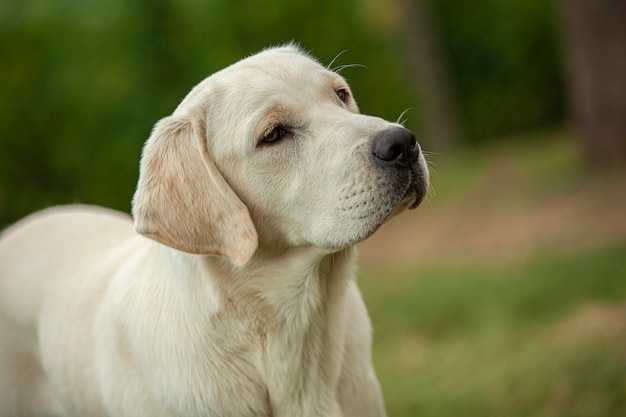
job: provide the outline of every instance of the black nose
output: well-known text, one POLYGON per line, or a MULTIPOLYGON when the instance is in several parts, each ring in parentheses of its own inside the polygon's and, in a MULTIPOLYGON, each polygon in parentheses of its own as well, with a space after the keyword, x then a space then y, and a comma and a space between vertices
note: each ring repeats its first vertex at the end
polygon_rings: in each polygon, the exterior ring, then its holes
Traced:
POLYGON ((417 144, 414 134, 408 129, 401 127, 391 127, 376 134, 373 139, 372 146, 372 153, 380 162, 402 166, 407 166, 412 164, 417 161, 420 152, 420 148, 417 144))

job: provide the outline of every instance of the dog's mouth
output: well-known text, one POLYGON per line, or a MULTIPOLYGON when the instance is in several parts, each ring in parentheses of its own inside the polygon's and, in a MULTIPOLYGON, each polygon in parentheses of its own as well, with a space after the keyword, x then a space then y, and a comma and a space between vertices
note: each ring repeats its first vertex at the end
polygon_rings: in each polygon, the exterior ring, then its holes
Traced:
POLYGON ((411 210, 416 208, 422 203, 426 196, 428 191, 428 181, 425 176, 421 171, 419 174, 413 173, 412 172, 410 185, 404 198, 413 197, 412 203, 407 207, 411 210))
POLYGON ((418 207, 423 202, 428 191, 428 180, 425 171, 421 168, 411 169, 409 182, 406 191, 398 204, 389 217, 391 217, 407 209, 412 210, 418 207))
POLYGON ((428 181, 423 173, 416 172, 412 172, 411 177, 405 192, 402 197, 392 210, 389 211, 387 215, 374 225, 374 227, 368 232, 366 237, 370 236, 383 225, 399 214, 406 210, 412 210, 418 207, 423 202, 428 190, 428 181))

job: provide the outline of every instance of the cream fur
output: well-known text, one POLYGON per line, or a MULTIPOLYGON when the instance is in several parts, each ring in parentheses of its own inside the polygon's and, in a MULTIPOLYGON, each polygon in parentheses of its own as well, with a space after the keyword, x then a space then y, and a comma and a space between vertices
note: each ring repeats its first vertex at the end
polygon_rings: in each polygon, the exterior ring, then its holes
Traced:
POLYGON ((369 319, 354 278, 356 243, 368 237, 387 219, 424 198, 429 176, 422 156, 413 173, 387 170, 371 162, 372 137, 394 125, 376 117, 360 115, 345 80, 292 46, 265 50, 210 76, 193 89, 172 115, 158 122, 144 149, 137 190, 133 202, 134 227, 129 216, 106 209, 86 206, 55 207, 32 215, 3 232, 0 241, 0 416, 81 416, 348 417, 385 416, 383 401, 371 361, 371 333, 369 319), (287 133, 280 142, 265 145, 261 140, 279 126, 287 133))

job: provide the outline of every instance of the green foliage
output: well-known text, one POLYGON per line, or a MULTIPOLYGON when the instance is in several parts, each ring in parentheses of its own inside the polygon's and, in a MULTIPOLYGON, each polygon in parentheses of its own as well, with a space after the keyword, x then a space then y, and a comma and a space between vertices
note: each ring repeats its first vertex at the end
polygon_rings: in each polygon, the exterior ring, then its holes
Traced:
POLYGON ((401 271, 365 271, 360 282, 375 328, 375 362, 386 396, 390 415, 401 416, 572 416, 596 415, 621 416, 626 410, 626 355, 623 349, 626 338, 623 303, 626 298, 626 245, 615 245, 562 253, 544 250, 523 263, 495 265, 484 264, 440 265, 401 271))
POLYGON ((470 141, 479 141, 514 132, 518 132, 541 126, 549 126, 562 119, 564 113, 562 64, 556 1, 550 0, 479 0, 473 1, 427 0, 438 23, 441 40, 452 74, 462 117, 463 130, 470 141))

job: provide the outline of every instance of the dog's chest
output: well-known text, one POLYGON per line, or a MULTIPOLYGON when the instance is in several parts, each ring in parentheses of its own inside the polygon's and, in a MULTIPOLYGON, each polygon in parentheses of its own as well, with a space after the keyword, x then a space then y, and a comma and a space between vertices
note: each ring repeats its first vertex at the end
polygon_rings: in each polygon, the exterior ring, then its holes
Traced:
POLYGON ((267 417, 271 416, 266 385, 261 370, 261 350, 256 348, 258 341, 242 336, 234 340, 226 337, 222 340, 201 340, 187 334, 174 338, 162 338, 154 343, 159 347, 153 352, 143 352, 142 357, 134 356, 112 358, 123 366, 116 369, 110 369, 101 374, 105 395, 105 403, 123 407, 114 411, 114 415, 146 415, 144 410, 154 410, 154 416, 174 416, 267 417), (134 398, 128 403, 127 398, 134 398))
POLYGON ((214 340, 209 355, 206 350, 193 353, 187 351, 177 366, 182 372, 166 374, 159 391, 170 392, 168 408, 178 404, 178 415, 193 416, 247 416, 254 417, 341 416, 341 411, 337 399, 337 387, 341 366, 340 349, 335 349, 333 338, 327 333, 328 329, 316 328, 302 335, 296 335, 292 338, 274 338, 271 332, 262 336, 256 333, 240 334, 238 341, 229 336, 222 340, 214 340))

